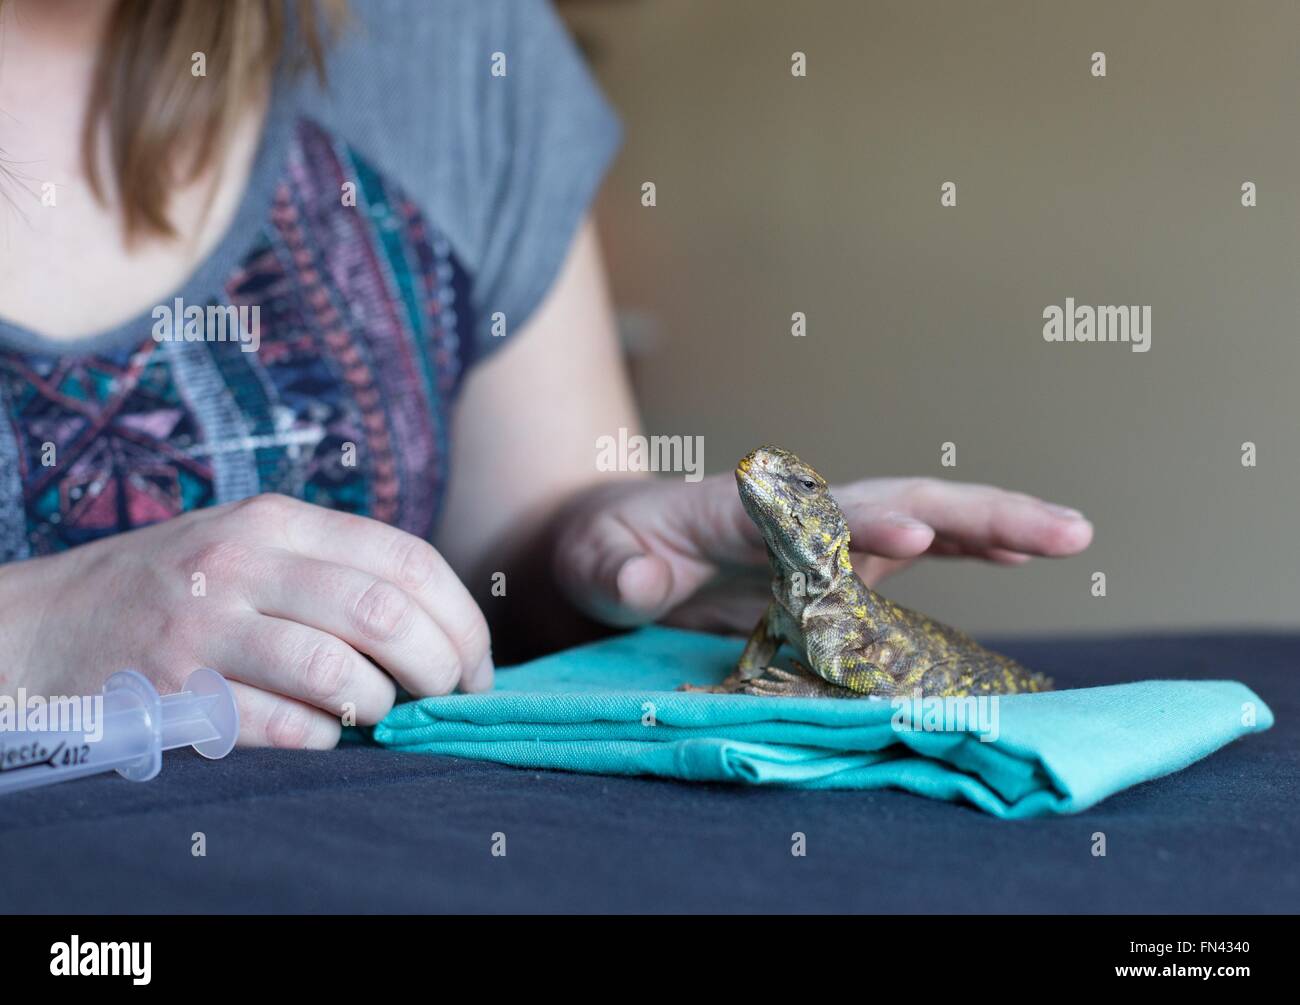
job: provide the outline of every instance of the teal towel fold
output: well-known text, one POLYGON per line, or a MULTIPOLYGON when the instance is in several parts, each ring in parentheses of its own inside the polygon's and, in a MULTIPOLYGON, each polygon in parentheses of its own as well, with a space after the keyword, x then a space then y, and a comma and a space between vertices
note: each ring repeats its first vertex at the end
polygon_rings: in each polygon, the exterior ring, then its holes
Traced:
POLYGON ((1129 684, 982 699, 780 699, 676 692, 679 683, 717 683, 734 667, 742 645, 734 639, 653 626, 499 672, 496 692, 429 698, 397 706, 374 730, 377 742, 395 749, 487 760, 523 767, 816 788, 861 789, 896 787, 934 798, 966 801, 1001 818, 1019 818, 1077 812, 1129 786, 1182 769, 1244 734, 1270 728, 1273 714, 1250 689, 1234 681, 1142 681, 1129 684))

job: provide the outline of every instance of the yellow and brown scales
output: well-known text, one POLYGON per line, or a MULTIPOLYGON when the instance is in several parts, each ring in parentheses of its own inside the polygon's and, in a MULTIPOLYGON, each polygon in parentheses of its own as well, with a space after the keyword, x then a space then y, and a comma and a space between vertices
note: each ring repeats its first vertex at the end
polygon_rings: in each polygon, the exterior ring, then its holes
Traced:
POLYGON ((866 586, 852 568, 848 526, 823 477, 793 454, 776 447, 760 447, 738 462, 736 476, 743 506, 762 534, 773 572, 773 599, 745 646, 735 671, 718 687, 685 689, 758 695, 855 697, 905 695, 962 696, 1051 690, 1051 680, 985 648, 964 633, 894 603, 866 586), (787 644, 803 659, 792 672, 770 665, 782 644, 787 644))

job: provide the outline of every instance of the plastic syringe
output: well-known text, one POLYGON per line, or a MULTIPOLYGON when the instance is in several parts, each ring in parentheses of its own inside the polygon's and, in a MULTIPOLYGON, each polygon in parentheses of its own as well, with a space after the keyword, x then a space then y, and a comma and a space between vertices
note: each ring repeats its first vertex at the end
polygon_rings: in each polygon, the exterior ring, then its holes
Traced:
POLYGON ((233 748, 239 731, 239 717, 231 689, 221 674, 207 668, 194 671, 187 679, 183 691, 161 697, 149 679, 130 669, 113 674, 105 683, 100 721, 93 738, 81 730, 36 730, 0 731, 0 794, 112 770, 133 781, 149 781, 160 772, 163 751, 190 745, 205 758, 222 758, 233 748))

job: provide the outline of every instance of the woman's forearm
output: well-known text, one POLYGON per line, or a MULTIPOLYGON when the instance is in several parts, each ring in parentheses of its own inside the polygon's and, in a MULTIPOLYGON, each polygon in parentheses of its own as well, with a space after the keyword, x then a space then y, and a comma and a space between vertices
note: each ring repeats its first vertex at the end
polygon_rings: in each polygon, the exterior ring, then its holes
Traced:
POLYGON ((588 220, 579 229, 562 268, 545 300, 517 333, 489 359, 480 363, 462 391, 453 426, 453 470, 436 545, 478 599, 494 630, 494 655, 502 662, 609 632, 569 603, 555 578, 555 556, 566 527, 594 496, 624 482, 645 480, 634 474, 612 476, 597 467, 597 441, 603 436, 639 432, 639 420, 621 357, 594 226, 588 220))

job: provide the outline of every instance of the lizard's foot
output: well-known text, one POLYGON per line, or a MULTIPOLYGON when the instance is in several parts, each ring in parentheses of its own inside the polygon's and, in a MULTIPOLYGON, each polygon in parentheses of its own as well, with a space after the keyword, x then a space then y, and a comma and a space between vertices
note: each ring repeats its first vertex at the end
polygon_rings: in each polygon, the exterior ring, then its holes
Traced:
POLYGON ((682 692, 705 693, 715 693, 730 694, 741 693, 751 678, 743 675, 738 670, 733 672, 719 684, 714 685, 700 686, 689 684, 680 685, 677 690, 682 692))
POLYGON ((789 671, 776 667, 768 667, 764 674, 745 683, 743 687, 743 693, 759 696, 784 697, 820 697, 849 698, 858 696, 855 692, 826 680, 808 670, 804 665, 795 661, 795 671, 789 671))

